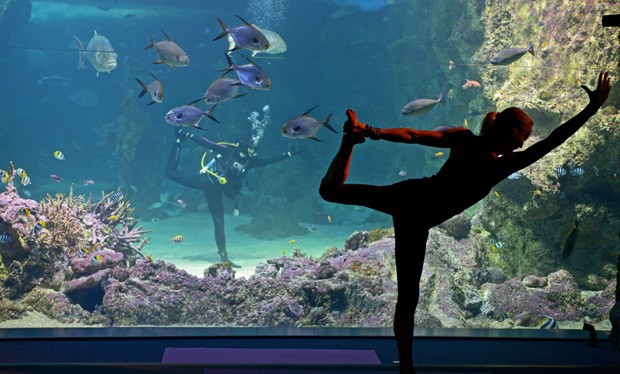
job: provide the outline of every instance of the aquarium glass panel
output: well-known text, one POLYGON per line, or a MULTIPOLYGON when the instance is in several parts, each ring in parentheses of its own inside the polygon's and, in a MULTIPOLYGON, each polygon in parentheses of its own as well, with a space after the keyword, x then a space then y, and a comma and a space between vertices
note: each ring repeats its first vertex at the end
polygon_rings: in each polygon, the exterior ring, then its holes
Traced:
POLYGON ((0 1, 0 140, 0 328, 37 327, 200 326, 211 327, 391 327, 397 294, 397 269, 408 301, 417 299, 417 275, 422 267, 415 326, 436 328, 581 329, 585 320, 600 330, 610 330, 609 313, 615 301, 620 225, 620 97, 615 87, 598 112, 584 110, 602 72, 609 71, 614 85, 618 80, 619 28, 601 26, 602 15, 620 13, 620 4, 613 0, 534 1, 524 0, 151 0, 147 1, 5 0, 0 1), (574 115, 582 122, 550 152, 538 153, 574 115), (504 167, 527 151, 538 156, 518 168, 504 167))

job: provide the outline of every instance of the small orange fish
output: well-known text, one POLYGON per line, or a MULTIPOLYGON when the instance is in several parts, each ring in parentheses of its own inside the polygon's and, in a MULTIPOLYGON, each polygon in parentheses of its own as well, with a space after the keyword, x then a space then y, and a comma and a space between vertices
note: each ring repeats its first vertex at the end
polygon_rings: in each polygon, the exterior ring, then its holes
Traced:
POLYGON ((152 255, 148 254, 150 255, 146 255, 146 259, 150 262, 154 262, 152 255))
POLYGON ((444 152, 438 151, 440 152, 437 152, 433 155, 436 157, 440 157, 444 155, 444 152))
POLYGON ((332 218, 329 214, 327 217, 327 220, 330 224, 332 222, 332 218))
POLYGON ((463 89, 471 88, 472 87, 476 88, 481 87, 481 84, 478 82, 474 80, 467 80, 467 78, 465 82, 462 86, 463 89))

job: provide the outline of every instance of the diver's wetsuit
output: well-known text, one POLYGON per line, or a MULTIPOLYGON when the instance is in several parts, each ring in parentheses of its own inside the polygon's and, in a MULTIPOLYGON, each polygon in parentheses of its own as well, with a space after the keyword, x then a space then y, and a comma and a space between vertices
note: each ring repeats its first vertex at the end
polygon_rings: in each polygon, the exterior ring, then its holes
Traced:
MULTIPOLYGON (((222 155, 216 158, 214 168, 220 175, 226 178, 226 184, 220 184, 217 179, 208 173, 204 174, 199 173, 189 174, 180 172, 178 168, 182 139, 176 138, 169 156, 166 168, 166 176, 176 182, 188 187, 203 191, 213 221, 215 241, 222 262, 230 262, 227 256, 224 223, 223 195, 235 201, 235 210, 242 185, 243 178, 246 173, 250 169, 274 163, 290 157, 293 153, 287 152, 268 158, 261 159, 254 157, 245 149, 241 150, 236 146, 218 144, 202 137, 190 136, 193 141, 203 147, 213 151, 217 155, 222 155)), ((181 137, 185 138, 187 134, 182 130, 178 130, 181 137)))

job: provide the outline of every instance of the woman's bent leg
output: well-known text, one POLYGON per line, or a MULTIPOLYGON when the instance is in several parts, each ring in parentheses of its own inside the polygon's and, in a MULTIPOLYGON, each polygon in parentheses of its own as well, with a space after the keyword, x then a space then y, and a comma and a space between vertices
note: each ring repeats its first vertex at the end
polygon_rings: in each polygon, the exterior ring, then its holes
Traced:
POLYGON ((324 177, 321 182, 319 193, 324 200, 337 203, 351 205, 360 205, 386 213, 390 214, 390 203, 384 197, 385 188, 381 186, 377 186, 357 184, 345 184, 349 172, 351 157, 354 145, 359 143, 359 137, 351 135, 344 135, 339 149, 324 177))

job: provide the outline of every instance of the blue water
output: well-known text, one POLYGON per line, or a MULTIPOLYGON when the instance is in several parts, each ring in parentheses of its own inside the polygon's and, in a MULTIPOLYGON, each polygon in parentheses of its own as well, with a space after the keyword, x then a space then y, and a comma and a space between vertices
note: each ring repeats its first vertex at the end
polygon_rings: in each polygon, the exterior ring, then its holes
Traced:
MULTIPOLYGON (((330 123, 340 132, 345 110, 352 106, 369 122, 384 120, 384 115, 394 117, 394 104, 389 93, 395 91, 391 69, 394 63, 379 48, 400 34, 401 21, 397 15, 403 2, 359 1, 216 0, 212 1, 183 1, 173 7, 169 1, 150 1, 146 7, 143 1, 32 1, 32 15, 27 25, 11 28, 0 54, 4 89, 0 93, 0 134, 3 142, 0 148, 0 168, 7 169, 9 160, 26 171, 32 182, 29 186, 19 186, 20 193, 36 200, 58 193, 67 194, 72 185, 76 194, 93 194, 95 199, 120 187, 135 208, 134 214, 152 230, 152 249, 146 246, 145 253, 161 254, 166 260, 183 262, 184 253, 166 249, 168 233, 183 233, 189 243, 193 234, 181 223, 190 215, 202 229, 198 235, 203 242, 203 256, 195 255, 206 265, 217 261, 210 218, 201 193, 170 181, 164 174, 165 165, 174 137, 174 128, 164 121, 164 115, 171 109, 199 98, 227 65, 224 53, 229 48, 226 39, 212 40, 221 31, 216 16, 232 27, 241 25, 235 15, 281 34, 289 49, 281 55, 260 54, 252 59, 270 76, 273 86, 268 92, 241 88, 246 96, 219 105, 214 114, 221 124, 203 118, 201 125, 207 131, 191 130, 215 141, 236 141, 250 132, 249 114, 267 105, 271 106, 271 119, 257 149, 260 156, 267 157, 291 150, 305 150, 300 156, 279 163, 277 176, 265 176, 271 166, 253 170, 247 175, 241 198, 241 218, 236 221, 232 215, 232 201, 225 199, 229 254, 244 263, 243 251, 233 249, 247 244, 251 239, 235 240, 244 235, 232 230, 240 222, 249 222, 258 209, 259 196, 268 184, 287 186, 286 199, 305 202, 313 208, 300 212, 290 212, 290 218, 304 228, 311 224, 326 225, 331 217, 339 228, 331 239, 324 234, 314 236, 311 253, 332 246, 342 246, 347 234, 356 230, 390 225, 389 217, 376 215, 374 220, 360 224, 371 212, 362 208, 334 213, 335 206, 324 202, 318 195, 318 184, 339 144, 340 135, 323 129, 316 135, 321 141, 287 139, 281 136, 280 128, 288 120, 319 104, 311 114, 321 120, 334 113, 330 123), (87 60, 83 70, 78 70, 78 51, 74 35, 86 46, 95 31, 109 40, 118 56, 116 69, 98 74, 87 60), (164 39, 163 30, 190 55, 190 66, 172 68, 164 64, 154 64, 157 58, 154 49, 144 50, 152 36, 156 42, 164 39), (164 103, 147 106, 150 94, 138 100, 141 89, 134 77, 150 83, 149 73, 157 75, 164 87, 164 103), (382 31, 361 35, 338 31, 340 23, 351 22, 357 18, 382 31), (131 124, 122 129, 118 122, 125 114, 127 98, 135 107, 131 119, 140 122, 133 134, 131 124), (50 76, 65 77, 67 84, 45 84, 44 79, 50 76), (176 204, 177 197, 189 203, 183 211, 176 204), (66 157, 61 161, 52 156, 59 149, 66 157), (62 183, 50 180, 51 173, 63 177, 62 183), (137 144, 134 149, 121 149, 122 143, 137 144), (158 233, 157 227, 166 227, 166 234, 158 233), (84 180, 93 180, 95 185, 84 185, 84 180), (159 202, 165 205, 156 208, 148 207, 159 202)), ((406 168, 404 160, 386 175, 384 161, 371 155, 382 151, 380 145, 373 150, 359 149, 354 160, 363 171, 351 177, 352 182, 392 182, 406 168)), ((190 142, 183 149, 180 168, 188 173, 196 173, 200 168, 201 149, 190 142)), ((423 165, 422 153, 414 149, 408 154, 420 162, 408 163, 407 176, 421 175, 423 165)), ((281 244, 274 244, 274 250, 266 249, 249 266, 265 257, 279 255, 281 244)), ((235 62, 244 63, 246 52, 232 54, 235 62)), ((284 243, 296 236, 279 237, 284 243)), ((198 107, 208 109, 203 102, 198 107)))
MULTIPOLYGON (((269 92, 241 90, 250 93, 240 99, 222 104, 214 114, 222 123, 220 126, 206 119, 201 124, 210 128, 206 134, 219 140, 233 141, 250 123, 246 119, 251 112, 270 104, 273 122, 261 141, 260 150, 264 155, 290 150, 293 146, 311 149, 303 156, 308 162, 303 172, 316 185, 339 141, 339 136, 324 130, 317 135, 324 142, 294 141, 280 137, 279 129, 284 122, 319 103, 319 108, 312 113, 321 120, 331 112, 335 113, 331 121, 335 128, 340 128, 347 106, 358 108, 367 121, 380 120, 382 113, 393 112, 389 97, 376 84, 392 84, 387 59, 378 49, 372 56, 364 45, 366 36, 358 34, 359 40, 343 40, 351 49, 343 51, 340 38, 349 39, 356 35, 323 35, 323 23, 340 21, 331 15, 359 13, 383 29, 380 36, 389 40, 400 24, 392 17, 398 5, 382 5, 377 1, 304 1, 302 6, 291 1, 184 1, 173 7, 167 1, 151 2, 145 8, 144 2, 32 1, 32 17, 27 25, 12 29, 2 50, 3 87, 1 92, 0 135, 3 141, 0 158, 5 163, 10 160, 26 170, 34 183, 28 189, 34 198, 42 198, 46 193, 66 192, 70 182, 78 186, 83 180, 92 179, 98 184, 95 187, 115 188, 121 182, 118 179, 118 166, 122 163, 112 141, 105 141, 103 134, 121 114, 123 98, 132 93, 136 98, 141 89, 134 77, 150 82, 149 72, 159 76, 164 86, 164 103, 147 107, 149 95, 138 101, 140 116, 149 123, 148 136, 159 141, 153 143, 148 154, 139 149, 137 157, 157 157, 163 163, 169 151, 173 130, 163 120, 165 112, 202 96, 205 90, 227 65, 224 53, 228 46, 225 40, 211 41, 220 31, 216 15, 233 27, 241 24, 234 15, 239 15, 253 23, 258 19, 284 37, 289 51, 281 55, 260 55, 254 61, 266 71, 274 84, 269 92), (78 36, 84 44, 93 36, 93 30, 109 39, 118 55, 118 67, 110 73, 97 74, 87 61, 85 69, 78 70, 78 52, 72 36, 78 36), (162 29, 190 55, 190 67, 170 68, 167 65, 154 65, 154 49, 146 50, 151 33, 157 42, 163 39, 162 29), (42 77, 53 75, 69 78, 68 86, 50 86, 38 82, 42 77), (61 150, 67 158, 61 162, 50 157, 55 150, 61 150), (49 174, 57 174, 65 179, 60 185, 49 180, 49 174)), ((302 195, 312 194, 316 197, 316 189, 300 191, 302 195)), ((358 158, 364 160, 364 149, 359 153, 358 158)), ((373 178, 372 172, 359 178, 373 178)), ((152 172, 163 172, 164 166, 152 172)), ((374 170, 382 166, 370 165, 374 170)))

